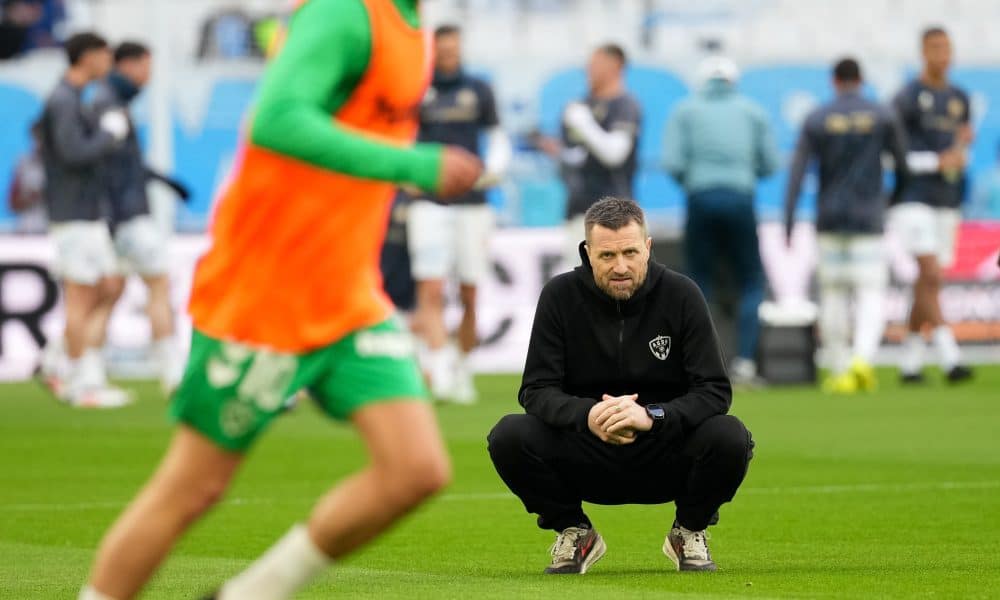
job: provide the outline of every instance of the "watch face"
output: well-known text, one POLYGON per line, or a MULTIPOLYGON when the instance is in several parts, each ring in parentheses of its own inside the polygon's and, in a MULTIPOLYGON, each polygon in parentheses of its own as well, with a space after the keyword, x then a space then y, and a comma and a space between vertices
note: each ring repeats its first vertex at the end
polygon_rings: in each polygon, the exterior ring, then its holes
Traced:
POLYGON ((652 418, 656 419, 660 419, 664 418, 665 414, 664 410, 661 406, 657 405, 647 405, 647 411, 652 418))

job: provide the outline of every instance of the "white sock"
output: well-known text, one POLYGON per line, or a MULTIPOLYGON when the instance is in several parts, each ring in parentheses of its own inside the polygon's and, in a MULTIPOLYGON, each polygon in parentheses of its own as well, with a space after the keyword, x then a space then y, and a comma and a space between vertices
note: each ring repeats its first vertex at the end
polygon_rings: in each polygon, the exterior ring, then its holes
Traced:
POLYGON ((849 329, 849 295, 846 286, 835 284, 826 284, 821 287, 819 324, 823 350, 828 367, 833 374, 840 374, 847 371, 850 359, 848 343, 849 329))
POLYGON ((179 360, 179 354, 173 337, 172 336, 153 341, 152 346, 152 353, 158 369, 161 383, 165 389, 175 389, 179 384, 183 374, 183 370, 179 360))
POLYGON ((270 549, 247 569, 224 585, 219 596, 220 600, 285 600, 290 598, 328 567, 331 561, 312 541, 305 525, 299 524, 294 527, 270 549))
POLYGON ((56 336, 48 341, 42 351, 40 365, 43 372, 47 375, 60 377, 64 378, 68 376, 67 364, 67 358, 65 354, 65 344, 63 336, 56 336))
POLYGON ((923 337, 920 333, 909 332, 903 343, 903 353, 900 368, 904 375, 911 375, 918 374, 922 369, 924 365, 924 359, 925 343, 923 337))
POLYGON ((431 381, 432 392, 437 396, 449 396, 453 391, 456 380, 456 372, 457 352, 454 346, 450 344, 446 344, 440 348, 428 350, 426 362, 431 381))
POLYGON ((115 599, 99 592, 91 586, 89 585, 81 590, 78 600, 115 600, 115 599))
POLYGON ((933 342, 939 354, 940 366, 944 371, 948 371, 957 366, 960 360, 960 350, 950 327, 946 325, 942 325, 934 329, 932 336, 933 342))
POLYGON ((884 297, 884 291, 881 287, 871 286, 867 287, 858 287, 856 294, 854 346, 854 355, 867 363, 871 363, 881 343, 885 325, 884 297))
POLYGON ((80 371, 81 383, 89 387, 101 387, 107 385, 107 377, 103 355, 100 349, 96 348, 87 348, 78 363, 80 371))

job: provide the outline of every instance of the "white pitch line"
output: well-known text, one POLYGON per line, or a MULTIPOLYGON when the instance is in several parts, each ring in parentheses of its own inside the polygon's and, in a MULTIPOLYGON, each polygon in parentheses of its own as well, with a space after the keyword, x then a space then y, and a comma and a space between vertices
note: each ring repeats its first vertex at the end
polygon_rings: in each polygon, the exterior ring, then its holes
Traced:
MULTIPOLYGON (((815 486, 757 487, 741 488, 736 495, 816 495, 885 492, 909 492, 990 489, 1000 489, 1000 481, 969 481, 965 482, 944 481, 936 482, 848 484, 815 486)), ((0 511, 30 512, 35 511, 65 511, 122 508, 126 503, 122 501, 99 501, 101 502, 0 504, 0 511)), ((508 492, 471 492, 445 494, 438 498, 439 501, 455 501, 460 502, 473 501, 516 500, 515 496, 508 492)), ((222 501, 219 505, 226 506, 288 504, 287 501, 262 498, 233 498, 222 501)))

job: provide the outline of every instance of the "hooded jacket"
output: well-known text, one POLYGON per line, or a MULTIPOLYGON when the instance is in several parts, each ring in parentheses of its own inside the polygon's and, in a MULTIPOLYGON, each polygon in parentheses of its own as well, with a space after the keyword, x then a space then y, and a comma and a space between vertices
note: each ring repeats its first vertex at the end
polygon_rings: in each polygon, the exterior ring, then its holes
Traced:
MULTIPOLYGON (((107 156, 102 164, 102 172, 110 203, 112 224, 117 225, 136 217, 150 214, 150 209, 146 189, 146 184, 149 177, 144 161, 141 147, 134 123, 129 117, 129 133, 123 144, 107 156)), ((95 113, 100 114, 109 110, 122 110, 127 112, 130 103, 141 90, 118 72, 112 72, 107 79, 97 84, 93 104, 95 113)))
POLYGON ((733 396, 715 331, 704 297, 693 281, 649 259, 647 279, 627 302, 615 300, 597 287, 589 260, 581 243, 582 265, 549 281, 541 292, 532 329, 519 398, 526 412, 555 428, 588 431, 588 413, 604 394, 617 395, 638 394, 638 404, 660 404, 666 411, 666 422, 656 435, 671 437, 693 430, 709 417, 727 413, 733 396))
POLYGON ((732 83, 716 79, 708 81, 698 93, 680 102, 668 121, 664 138, 664 166, 689 195, 718 187, 753 194, 758 180, 774 173, 780 165, 779 155, 765 111, 745 96, 739 94, 732 83))

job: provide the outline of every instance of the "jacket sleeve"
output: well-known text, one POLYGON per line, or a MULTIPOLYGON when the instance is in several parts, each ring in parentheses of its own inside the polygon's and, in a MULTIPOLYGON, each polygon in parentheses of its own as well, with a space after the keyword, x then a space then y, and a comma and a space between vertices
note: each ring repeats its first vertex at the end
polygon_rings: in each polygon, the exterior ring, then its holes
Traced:
POLYGON ((889 111, 886 117, 888 122, 886 148, 893 158, 894 166, 894 186, 891 196, 891 203, 894 204, 899 201, 908 182, 910 175, 909 168, 907 164, 907 143, 905 130, 897 114, 889 111))
POLYGON ((694 429, 710 417, 727 413, 732 403, 732 390, 720 350, 717 335, 705 300, 697 286, 685 277, 682 284, 686 287, 681 312, 681 348, 683 352, 683 365, 688 381, 688 392, 664 405, 667 419, 662 434, 672 437, 694 429))
POLYGON ((342 125, 329 115, 344 104, 367 69, 371 51, 372 37, 363 3, 356 0, 315 0, 305 3, 294 15, 285 44, 262 78, 249 136, 254 144, 327 170, 360 178, 414 185, 433 192, 437 189, 443 149, 437 144, 402 145, 384 141, 342 125))
POLYGON ((558 300, 555 296, 553 286, 548 284, 543 290, 538 304, 530 337, 522 383, 519 394, 519 402, 528 414, 533 415, 552 427, 586 432, 589 412, 597 400, 573 396, 563 391, 565 368, 565 332, 557 311, 558 300))
POLYGON ((756 124, 755 149, 756 164, 755 169, 758 178, 765 178, 775 173, 780 165, 780 156, 768 118, 767 113, 760 107, 754 105, 754 115, 756 124))
POLYGON ((76 167, 87 166, 98 162, 109 152, 115 148, 117 142, 110 134, 100 129, 89 135, 83 128, 78 118, 76 105, 64 100, 56 100, 49 106, 50 132, 53 149, 66 164, 76 167))
POLYGON ((679 185, 684 186, 689 156, 689 150, 688 141, 685 136, 684 117, 681 109, 676 109, 670 116, 666 126, 663 143, 664 153, 664 169, 676 180, 679 185))
POLYGON ((801 130, 789 171, 784 200, 784 220, 786 235, 790 236, 794 225, 795 212, 801 191, 802 182, 813 151, 809 131, 809 120, 807 119, 801 130))

